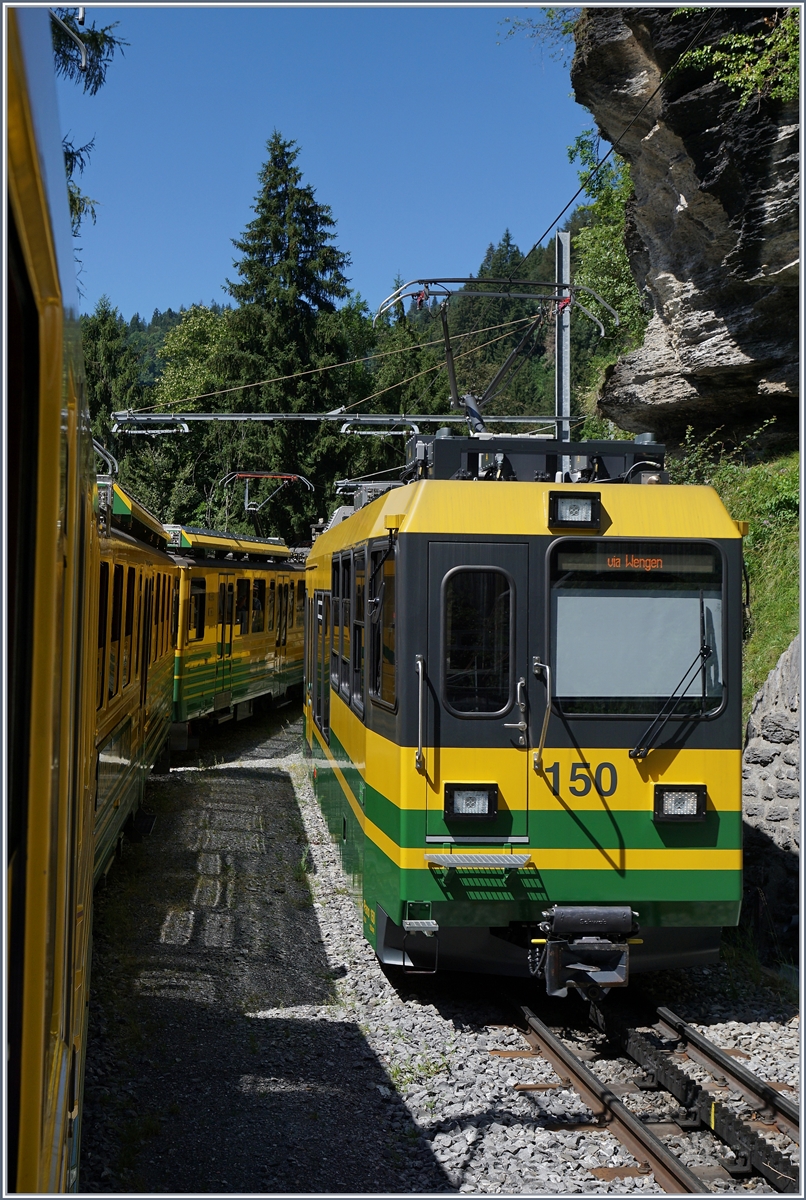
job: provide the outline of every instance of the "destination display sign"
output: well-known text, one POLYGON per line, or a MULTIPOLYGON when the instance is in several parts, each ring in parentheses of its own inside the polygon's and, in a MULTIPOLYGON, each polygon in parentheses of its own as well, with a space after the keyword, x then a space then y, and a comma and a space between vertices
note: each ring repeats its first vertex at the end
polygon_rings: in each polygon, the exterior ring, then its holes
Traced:
POLYGON ((561 572, 589 572, 604 575, 614 573, 633 575, 713 575, 719 571, 717 552, 710 547, 678 546, 672 544, 614 542, 610 543, 576 544, 558 548, 555 569, 561 572))

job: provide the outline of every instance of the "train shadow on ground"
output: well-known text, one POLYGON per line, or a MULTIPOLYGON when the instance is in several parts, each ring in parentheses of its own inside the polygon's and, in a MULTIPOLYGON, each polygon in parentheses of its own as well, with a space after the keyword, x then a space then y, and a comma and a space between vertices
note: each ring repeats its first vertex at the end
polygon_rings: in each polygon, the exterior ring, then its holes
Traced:
POLYGON ((453 1191, 431 1151, 423 1146, 394 1085, 357 1025, 337 1015, 334 979, 307 880, 307 841, 289 772, 254 761, 282 757, 299 749, 299 724, 281 711, 241 725, 236 747, 218 730, 229 761, 222 763, 215 734, 203 752, 184 756, 187 768, 150 780, 145 803, 157 818, 149 838, 129 844, 96 894, 94 951, 80 1181, 81 1191, 199 1193, 453 1191))

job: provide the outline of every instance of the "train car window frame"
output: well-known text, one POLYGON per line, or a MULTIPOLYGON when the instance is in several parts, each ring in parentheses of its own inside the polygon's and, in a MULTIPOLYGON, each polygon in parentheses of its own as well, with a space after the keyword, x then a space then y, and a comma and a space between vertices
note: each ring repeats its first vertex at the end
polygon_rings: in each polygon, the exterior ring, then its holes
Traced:
POLYGON ((339 669, 339 689, 344 698, 349 702, 351 697, 351 630, 350 626, 352 601, 353 557, 352 551, 347 551, 341 555, 341 612, 339 640, 340 644, 339 669))
POLYGON ((137 627, 135 651, 135 678, 139 678, 140 672, 140 663, 141 637, 143 614, 143 572, 141 567, 137 572, 138 584, 137 591, 138 595, 137 604, 137 627))
POLYGON ((125 689, 133 679, 133 663, 134 611, 135 602, 136 572, 135 567, 129 565, 126 575, 125 608, 122 657, 122 686, 125 689))
POLYGON ((296 608, 295 607, 295 581, 292 579, 289 584, 288 617, 288 628, 293 628, 295 623, 296 608))
POLYGON ((252 579, 251 606, 251 633, 264 633, 264 623, 266 612, 266 582, 265 578, 257 576, 252 579))
POLYGON ((313 719, 325 742, 329 744, 330 727, 329 722, 331 679, 330 681, 330 650, 331 596, 327 592, 315 590, 313 598, 314 614, 314 629, 311 634, 313 642, 313 719))
POLYGON ((188 597, 187 642, 203 640, 205 631, 205 622, 207 599, 206 578, 202 576, 190 576, 190 591, 188 597))
MULTIPOLYGON (((557 677, 554 668, 556 659, 555 632, 552 617, 553 589, 552 572, 552 557, 562 544, 595 543, 610 547, 627 544, 638 546, 665 546, 671 554, 676 547, 708 547, 718 554, 721 579, 719 594, 721 627, 718 664, 722 675, 722 691, 720 704, 709 711, 695 711, 679 708, 670 717, 671 721, 690 720, 713 720, 723 714, 727 706, 730 688, 727 635, 728 615, 727 584, 728 580, 727 559, 722 545, 713 538, 626 537, 613 537, 579 536, 554 539, 547 548, 545 560, 546 583, 545 622, 546 644, 549 650, 553 679, 557 677)), ((648 720, 658 715, 658 710, 648 705, 640 710, 637 705, 628 711, 597 711, 565 708, 562 704, 563 697, 558 696, 555 682, 553 686, 552 710, 567 720, 579 717, 588 720, 648 720)), ((688 660, 679 664, 680 669, 670 689, 678 683, 689 664, 688 660)), ((640 654, 633 648, 632 657, 640 662, 640 654)), ((668 694, 661 699, 668 701, 668 694)))
POLYGON ((363 716, 364 709, 365 661, 365 611, 366 589, 366 551, 362 549, 354 552, 353 557, 352 582, 353 588, 351 654, 351 701, 354 708, 363 716))
POLYGON ((112 607, 109 634, 108 651, 107 684, 108 700, 114 698, 120 690, 121 666, 121 642, 124 590, 124 568, 122 563, 114 564, 112 578, 112 607))
POLYGON ((396 612, 397 576, 397 547, 383 541, 368 544, 368 559, 371 568, 367 589, 370 593, 369 599, 364 602, 370 617, 370 663, 368 689, 373 704, 391 711, 397 711, 397 666, 396 643, 397 625, 396 612), (388 683, 389 673, 383 670, 385 639, 385 632, 388 627, 393 631, 392 644, 393 662, 391 674, 392 686, 392 700, 384 694, 384 686, 388 683), (391 624, 387 620, 391 611, 392 617, 391 624), (387 584, 391 579, 391 587, 387 589, 387 584))
POLYGON ((274 579, 271 579, 269 585, 268 616, 266 627, 266 632, 273 632, 275 625, 276 599, 276 583, 274 579))
POLYGON ((151 661, 156 662, 159 656, 160 651, 159 640, 159 621, 161 601, 161 573, 156 571, 154 575, 153 608, 153 621, 151 655, 151 661))
POLYGON ((331 563, 331 586, 329 612, 330 616, 329 628, 330 654, 330 676, 331 686, 338 691, 340 678, 341 634, 340 602, 341 598, 341 554, 334 554, 331 563))
POLYGON ((180 613, 180 585, 179 578, 175 576, 172 595, 171 620, 171 649, 176 650, 178 645, 178 640, 180 613))
POLYGON ((98 621, 96 678, 96 711, 102 710, 105 702, 106 663, 106 652, 109 588, 109 564, 106 560, 100 563, 99 578, 99 598, 98 621))
POLYGON ((247 636, 250 632, 250 580, 245 577, 237 577, 236 582, 234 628, 238 636, 247 636))
POLYGON ((304 578, 300 578, 297 583, 297 598, 296 602, 297 608, 297 625, 304 625, 306 608, 307 588, 306 583, 304 578))
POLYGON ((499 719, 510 711, 514 702, 515 666, 516 603, 517 595, 515 579, 509 571, 497 564, 457 564, 443 575, 440 586, 440 634, 441 642, 440 665, 440 698, 447 712, 460 720, 492 720, 499 719), (507 643, 507 690, 506 699, 501 707, 495 710, 481 711, 464 710, 456 707, 448 697, 448 593, 452 579, 461 574, 498 574, 506 580, 509 593, 507 643))

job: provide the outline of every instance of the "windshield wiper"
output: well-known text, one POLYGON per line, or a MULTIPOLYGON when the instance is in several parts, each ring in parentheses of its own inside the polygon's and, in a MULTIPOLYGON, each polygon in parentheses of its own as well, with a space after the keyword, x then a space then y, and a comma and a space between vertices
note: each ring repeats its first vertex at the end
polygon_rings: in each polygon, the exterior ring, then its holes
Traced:
POLYGON ((698 670, 704 670, 704 665, 713 653, 712 648, 703 642, 692 664, 686 671, 680 682, 664 703, 660 711, 639 741, 638 745, 629 751, 629 758, 643 760, 652 748, 653 744, 668 721, 674 713, 689 684, 698 670), (673 700, 674 702, 668 712, 664 711, 673 700))

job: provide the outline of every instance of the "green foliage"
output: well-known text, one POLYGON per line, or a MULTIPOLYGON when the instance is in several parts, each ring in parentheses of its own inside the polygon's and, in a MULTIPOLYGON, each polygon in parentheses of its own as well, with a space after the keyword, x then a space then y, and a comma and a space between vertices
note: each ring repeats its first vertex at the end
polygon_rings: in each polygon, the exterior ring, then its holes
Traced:
MULTIPOLYGON (((111 33, 118 23, 99 28, 93 23, 87 28, 78 25, 78 8, 56 8, 55 12, 60 19, 84 44, 86 52, 86 71, 81 71, 81 50, 57 21, 51 21, 56 74, 83 84, 83 91, 93 96, 105 82, 107 68, 118 49, 123 55, 123 47, 129 44, 111 33)), ((83 174, 89 160, 89 155, 94 146, 94 138, 84 145, 77 148, 67 134, 63 139, 71 228, 74 239, 79 236, 81 224, 88 217, 95 225, 97 201, 81 191, 76 179, 76 173, 83 174)), ((81 274, 81 261, 76 252, 76 262, 81 274)))
POLYGON ((743 655, 743 704, 746 717, 754 695, 799 629, 799 456, 797 452, 767 461, 753 461, 752 444, 770 421, 738 446, 728 447, 716 437, 719 432, 699 439, 689 427, 679 457, 667 460, 672 482, 714 486, 732 517, 750 524, 743 546, 751 593, 751 619, 743 655))
POLYGON ((140 373, 137 358, 128 343, 128 326, 107 296, 102 296, 92 314, 81 316, 82 343, 85 369, 87 397, 89 405, 93 436, 107 446, 110 442, 110 413, 117 410, 139 407, 142 401, 142 390, 139 380, 140 373))
MULTIPOLYGON (((616 326, 609 314, 594 303, 590 306, 599 313, 607 333, 599 344, 593 345, 581 384, 590 408, 606 371, 622 354, 641 344, 648 318, 630 268, 625 245, 626 206, 633 193, 629 164, 616 152, 600 167, 601 141, 593 130, 589 129, 578 136, 568 151, 570 161, 579 163, 579 176, 590 202, 581 207, 581 214, 586 223, 579 228, 574 239, 574 283, 588 287, 600 295, 618 314, 620 323, 616 326)), ((578 324, 583 318, 575 316, 578 324)))
MULTIPOLYGON (((725 84, 738 94, 740 110, 755 96, 786 102, 797 101, 799 94, 800 43, 800 14, 799 5, 785 8, 770 9, 760 18, 757 10, 741 9, 731 10, 731 19, 751 20, 755 28, 728 31, 712 44, 696 48, 685 54, 678 65, 710 71, 715 79, 725 84)), ((673 16, 688 19, 693 15, 712 11, 704 8, 677 9, 673 16)))
POLYGON ((509 27, 504 36, 508 38, 521 33, 537 42, 541 47, 546 49, 550 56, 566 66, 573 54, 574 49, 573 32, 582 11, 581 7, 560 8, 548 7, 540 10, 538 17, 521 19, 505 18, 501 24, 509 27))

